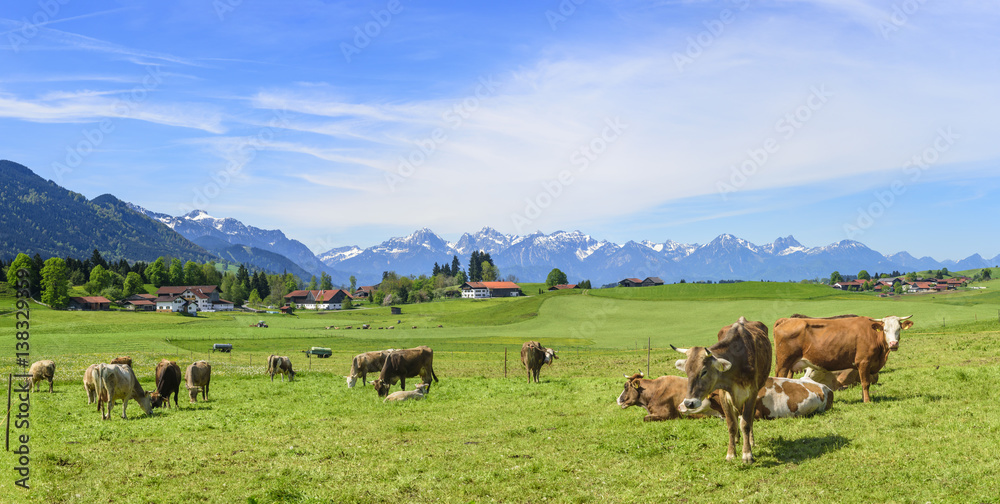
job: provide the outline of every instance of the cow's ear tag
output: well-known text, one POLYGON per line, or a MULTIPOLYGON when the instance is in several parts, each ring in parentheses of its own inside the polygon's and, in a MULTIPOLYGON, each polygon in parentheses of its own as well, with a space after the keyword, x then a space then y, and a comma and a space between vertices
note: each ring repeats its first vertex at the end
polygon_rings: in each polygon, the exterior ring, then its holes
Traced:
POLYGON ((639 385, 638 380, 632 382, 632 387, 636 389, 637 390, 639 389, 639 385))

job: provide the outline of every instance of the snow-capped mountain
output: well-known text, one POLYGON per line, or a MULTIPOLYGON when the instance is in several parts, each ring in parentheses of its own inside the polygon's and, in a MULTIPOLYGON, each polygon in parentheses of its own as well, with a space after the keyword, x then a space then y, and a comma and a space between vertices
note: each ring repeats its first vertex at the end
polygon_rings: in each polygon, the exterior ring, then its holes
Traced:
POLYGON ((246 225, 237 219, 229 218, 216 218, 201 210, 194 210, 185 215, 175 217, 147 210, 137 205, 129 204, 131 208, 163 223, 189 240, 195 241, 206 236, 232 244, 252 247, 279 254, 286 257, 306 271, 316 275, 329 269, 301 242, 288 238, 281 230, 268 230, 246 225))
POLYGON ((934 269, 946 266, 952 269, 977 268, 1000 261, 1000 256, 991 260, 975 255, 961 261, 941 263, 929 258, 915 259, 904 251, 887 257, 857 241, 847 240, 820 247, 805 247, 792 236, 780 237, 770 244, 758 245, 731 234, 724 234, 703 245, 674 242, 630 241, 620 245, 604 240, 598 240, 580 231, 535 232, 524 236, 506 235, 487 227, 475 233, 464 233, 456 243, 450 243, 426 228, 405 237, 391 239, 368 249, 352 246, 333 249, 319 256, 327 266, 350 272, 364 282, 378 282, 382 272, 391 270, 401 274, 428 274, 434 262, 446 265, 456 255, 465 269, 472 251, 477 250, 490 253, 502 276, 512 274, 523 281, 541 281, 552 268, 560 268, 573 282, 589 278, 595 285, 611 283, 626 277, 657 276, 668 282, 730 279, 786 281, 828 276, 834 270, 851 275, 864 268, 870 272, 907 271, 934 269))

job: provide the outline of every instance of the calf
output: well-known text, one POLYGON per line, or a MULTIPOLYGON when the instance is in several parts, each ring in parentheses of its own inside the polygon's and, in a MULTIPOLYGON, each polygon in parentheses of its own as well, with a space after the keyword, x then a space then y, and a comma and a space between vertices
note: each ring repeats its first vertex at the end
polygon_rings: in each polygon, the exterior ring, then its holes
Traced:
POLYGON ((270 374, 272 383, 275 374, 280 374, 283 382, 285 375, 288 375, 288 380, 291 381, 294 379, 295 373, 292 367, 290 360, 287 356, 281 356, 271 355, 268 359, 268 373, 270 374))
POLYGON ((170 396, 173 395, 175 406, 178 406, 179 387, 182 380, 182 374, 180 368, 176 362, 163 359, 158 364, 155 371, 156 392, 154 392, 152 401, 153 407, 161 407, 164 405, 169 408, 169 404, 170 396))
POLYGON ((122 399, 122 418, 127 419, 126 410, 128 401, 132 399, 136 401, 147 415, 152 415, 151 400, 150 393, 143 390, 131 368, 123 364, 100 364, 93 369, 95 385, 99 391, 98 404, 98 409, 102 410, 104 400, 108 404, 106 413, 102 412, 102 418, 106 420, 110 419, 112 409, 118 399, 122 399))
POLYGON ((195 362, 188 366, 185 372, 185 379, 191 403, 196 403, 199 390, 202 392, 202 399, 206 401, 211 377, 211 367, 209 363, 203 360, 195 362))
POLYGON ((422 383, 417 385, 415 389, 410 391, 405 391, 403 390, 391 393, 385 398, 383 402, 395 401, 418 400, 423 399, 426 395, 429 384, 422 383))
POLYGON ((744 463, 752 463, 753 426, 758 392, 763 387, 771 368, 772 352, 765 325, 756 321, 748 321, 742 316, 737 322, 725 329, 719 341, 710 347, 694 347, 687 349, 672 348, 686 356, 675 363, 676 367, 688 375, 688 392, 680 408, 682 414, 686 409, 693 413, 700 413, 709 408, 708 396, 717 389, 722 391, 722 403, 729 434, 729 441, 726 459, 731 460, 735 457, 736 443, 743 434, 742 459, 744 463))
MULTIPOLYGON (((860 383, 860 375, 857 369, 852 368, 833 371, 829 371, 812 363, 807 359, 802 359, 792 366, 793 373, 805 371, 812 380, 822 384, 834 391, 838 391, 843 390, 860 383)), ((870 374, 871 383, 878 383, 878 372, 870 374)))
POLYGON ((47 380, 49 384, 49 393, 52 393, 53 389, 53 380, 55 369, 55 363, 51 360, 42 360, 33 363, 29 368, 30 382, 34 392, 38 392, 43 380, 47 380))
POLYGON ((644 417, 643 421, 650 422, 677 419, 682 417, 703 418, 707 415, 723 418, 723 410, 717 392, 713 392, 709 397, 710 409, 705 411, 705 415, 701 414, 681 414, 679 407, 684 399, 687 388, 687 378, 675 376, 662 376, 656 379, 645 379, 642 372, 630 376, 624 375, 627 380, 623 391, 617 399, 617 404, 623 409, 636 405, 643 407, 649 414, 644 417))
POLYGON ((545 363, 551 365, 553 360, 557 358, 553 349, 544 347, 535 341, 529 341, 522 344, 521 355, 522 364, 526 367, 528 383, 531 383, 533 378, 535 383, 539 383, 539 374, 542 367, 545 363))
POLYGON ((347 384, 348 388, 353 388, 356 384, 356 379, 360 376, 365 387, 366 379, 368 373, 376 373, 380 372, 388 355, 396 349, 390 349, 381 351, 373 351, 359 354, 353 358, 350 375, 346 376, 347 384))

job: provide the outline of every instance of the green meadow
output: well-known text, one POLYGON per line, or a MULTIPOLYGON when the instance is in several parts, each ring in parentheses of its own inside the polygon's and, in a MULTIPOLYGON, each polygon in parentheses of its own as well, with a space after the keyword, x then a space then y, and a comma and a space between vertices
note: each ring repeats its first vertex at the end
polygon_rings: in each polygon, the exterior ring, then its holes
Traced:
MULTIPOLYGON (((501 300, 451 300, 404 306, 402 316, 380 307, 337 312, 297 312, 295 316, 216 312, 195 317, 155 313, 54 311, 31 305, 31 360, 54 359, 57 367, 54 393, 31 394, 30 429, 12 429, 12 435, 30 434, 30 491, 15 486, 17 457, 5 451, 0 457, 0 503, 184 502, 291 503, 351 502, 865 502, 1000 502, 995 486, 1000 470, 1000 405, 995 396, 1000 374, 1000 281, 990 281, 984 290, 888 298, 791 283, 686 284, 647 288, 565 291, 501 300), (915 326, 902 334, 901 349, 892 354, 867 405, 857 387, 837 394, 832 410, 816 417, 755 422, 755 464, 724 461, 727 436, 724 422, 714 419, 643 423, 644 411, 615 405, 627 374, 648 368, 651 375, 678 374, 673 365, 678 355, 668 347, 712 344, 718 329, 742 316, 770 325, 793 312, 824 317, 848 312, 875 317, 912 314, 915 326), (132 355, 143 388, 152 389, 154 364, 165 357, 185 366, 200 358, 212 362, 213 377, 208 400, 146 415, 131 401, 123 421, 120 402, 107 422, 87 402, 81 381, 84 368, 120 355, 132 355), (432 346, 437 377, 425 401, 383 404, 370 385, 345 388, 351 357, 365 350, 432 346), (520 344, 529 339, 557 349, 560 358, 542 370, 541 384, 529 384, 519 361, 520 344), (298 373, 295 382, 271 381, 263 367, 268 354, 289 355, 298 373), (313 345, 333 348, 331 359, 306 358, 302 352, 313 345), (233 343, 232 354, 211 353, 212 343, 233 343), (270 328, 249 327, 263 318, 270 328)), ((14 299, 0 287, 0 332, 8 342, 0 371, 14 372, 14 299)))

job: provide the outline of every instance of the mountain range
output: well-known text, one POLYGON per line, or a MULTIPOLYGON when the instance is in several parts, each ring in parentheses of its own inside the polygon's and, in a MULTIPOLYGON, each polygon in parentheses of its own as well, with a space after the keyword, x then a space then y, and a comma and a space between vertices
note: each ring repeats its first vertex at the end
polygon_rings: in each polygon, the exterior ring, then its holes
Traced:
POLYGON ((487 227, 450 242, 425 227, 405 237, 391 238, 373 247, 341 246, 315 255, 303 243, 287 237, 282 231, 261 229, 232 218, 216 218, 199 209, 178 217, 157 213, 107 194, 89 200, 38 176, 22 165, 0 160, 0 257, 9 259, 19 252, 39 253, 43 256, 87 257, 95 247, 107 258, 150 261, 162 255, 197 261, 221 259, 273 272, 291 272, 306 281, 311 275, 330 274, 335 284, 346 284, 353 274, 360 285, 378 283, 386 270, 405 275, 430 274, 434 263, 450 264, 457 255, 465 269, 472 251, 488 252, 503 276, 513 275, 522 281, 542 281, 553 267, 563 270, 572 282, 588 279, 596 285, 612 283, 627 277, 659 277, 666 281, 772 280, 781 281, 828 277, 833 270, 850 276, 865 268, 868 272, 910 271, 946 268, 954 270, 985 268, 1000 263, 1000 255, 989 259, 976 254, 959 261, 938 261, 929 257, 916 258, 904 251, 886 256, 856 241, 845 240, 822 247, 805 247, 790 235, 761 246, 726 233, 705 244, 685 244, 672 241, 629 241, 620 245, 576 231, 537 232, 523 236, 504 234, 487 227))

